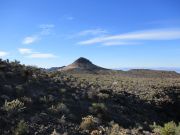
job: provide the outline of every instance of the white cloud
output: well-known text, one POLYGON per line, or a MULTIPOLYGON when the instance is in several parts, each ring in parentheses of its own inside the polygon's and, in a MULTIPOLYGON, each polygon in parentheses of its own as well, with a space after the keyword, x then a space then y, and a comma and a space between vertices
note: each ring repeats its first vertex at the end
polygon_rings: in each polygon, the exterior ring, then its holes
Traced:
POLYGON ((22 42, 22 44, 31 44, 37 41, 38 39, 38 37, 36 36, 27 36, 29 37, 25 37, 22 42))
POLYGON ((83 30, 79 32, 69 35, 68 38, 69 39, 83 37, 87 37, 88 36, 92 38, 92 37, 96 37, 96 36, 100 37, 101 35, 101 37, 108 33, 106 30, 99 28, 95 29, 89 29, 83 30))
POLYGON ((103 29, 97 28, 99 29, 92 29, 81 31, 76 35, 81 36, 94 35, 99 35, 107 33, 107 31, 103 29))
POLYGON ((32 49, 24 48, 20 48, 18 49, 21 54, 31 54, 32 53, 32 49))
POLYGON ((18 49, 20 54, 24 55, 29 58, 55 58, 56 56, 54 54, 50 53, 44 53, 36 52, 31 49, 27 48, 20 48, 18 49))
POLYGON ((3 57, 8 55, 8 52, 2 51, 0 51, 0 57, 3 57))
POLYGON ((52 29, 56 26, 53 24, 41 24, 39 27, 40 31, 35 34, 32 35, 34 36, 28 36, 23 39, 22 44, 31 44, 39 40, 44 36, 46 36, 52 34, 53 30, 52 29))
POLYGON ((78 44, 86 45, 91 44, 99 43, 114 42, 118 41, 119 42, 126 40, 126 41, 129 40, 173 40, 180 39, 180 29, 156 29, 154 30, 147 30, 134 32, 122 34, 117 35, 113 35, 101 37, 94 38, 87 40, 79 42, 78 44))
POLYGON ((125 42, 127 41, 123 42, 116 41, 114 42, 106 42, 102 43, 102 45, 107 46, 120 46, 123 45, 121 46, 126 45, 138 45, 143 43, 133 42, 125 42))
POLYGON ((49 53, 34 53, 28 56, 30 58, 52 58, 57 57, 53 54, 49 53))
POLYGON ((42 24, 41 23, 40 28, 45 29, 50 28, 54 28, 56 26, 53 24, 42 24))

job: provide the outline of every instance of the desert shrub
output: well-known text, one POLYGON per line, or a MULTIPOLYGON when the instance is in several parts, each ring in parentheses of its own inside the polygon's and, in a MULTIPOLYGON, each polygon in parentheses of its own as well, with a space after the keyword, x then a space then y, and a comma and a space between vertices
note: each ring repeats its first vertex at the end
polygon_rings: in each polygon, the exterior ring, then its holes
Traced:
POLYGON ((163 127, 155 125, 154 126, 154 131, 155 133, 159 133, 161 135, 179 135, 180 133, 180 123, 178 126, 174 123, 176 122, 170 121, 172 122, 165 123, 163 127))
POLYGON ((162 135, 174 135, 175 133, 176 128, 176 124, 173 122, 169 122, 163 125, 165 126, 161 128, 160 133, 162 135))
POLYGON ((64 88, 62 88, 58 91, 60 91, 60 93, 65 93, 67 90, 64 88))
POLYGON ((90 107, 90 112, 95 113, 104 113, 107 109, 106 105, 103 103, 92 103, 92 107, 90 107))
POLYGON ((31 98, 29 97, 23 96, 25 97, 21 97, 21 99, 24 103, 31 104, 33 102, 31 98))
POLYGON ((27 123, 23 120, 21 120, 18 124, 14 131, 14 135, 26 135, 28 132, 28 127, 27 123))
POLYGON ((48 109, 51 111, 57 113, 61 112, 62 113, 68 113, 69 111, 68 107, 63 103, 58 103, 57 105, 53 105, 48 109))
POLYGON ((53 135, 60 135, 56 130, 55 128, 54 131, 50 134, 53 135))
POLYGON ((101 131, 97 130, 93 130, 90 135, 102 135, 101 131))
POLYGON ((48 97, 46 96, 42 96, 44 97, 40 97, 39 100, 41 103, 49 103, 48 97))
POLYGON ((108 99, 109 98, 109 94, 103 93, 99 93, 98 96, 100 99, 108 99))
POLYGON ((112 122, 110 122, 110 126, 107 131, 107 135, 121 135, 120 131, 120 127, 119 124, 112 122))
POLYGON ((52 102, 56 100, 55 99, 54 96, 50 95, 45 96, 41 97, 40 97, 39 101, 40 99, 40 102, 45 103, 47 104, 52 102))
POLYGON ((88 91, 87 94, 87 95, 89 99, 93 99, 97 97, 97 91, 95 90, 90 90, 92 91, 88 91))
POLYGON ((180 135, 180 122, 176 128, 175 133, 175 135, 180 135))
POLYGON ((120 131, 119 126, 118 124, 114 124, 112 127, 109 135, 120 135, 120 131))
POLYGON ((16 111, 20 111, 24 109, 25 107, 24 108, 24 103, 18 100, 18 99, 14 99, 16 100, 13 100, 9 102, 6 100, 4 104, 3 109, 7 111, 8 112, 16 111))
POLYGON ((88 115, 88 116, 82 118, 82 121, 80 125, 80 128, 84 130, 90 130, 94 128, 95 128, 95 126, 99 123, 97 118, 93 117, 92 115, 88 115))
POLYGON ((57 119, 59 123, 64 124, 65 124, 66 120, 66 118, 63 114, 61 117, 62 118, 57 119))

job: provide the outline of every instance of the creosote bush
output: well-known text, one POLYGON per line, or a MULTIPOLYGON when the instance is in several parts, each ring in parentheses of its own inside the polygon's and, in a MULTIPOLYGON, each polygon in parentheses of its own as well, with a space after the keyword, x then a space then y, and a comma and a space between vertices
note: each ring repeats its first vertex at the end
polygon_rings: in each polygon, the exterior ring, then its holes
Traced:
POLYGON ((55 128, 54 131, 50 134, 53 135, 60 135, 56 130, 55 128))
POLYGON ((100 92, 97 96, 101 99, 108 99, 109 98, 109 94, 101 93, 100 92))
POLYGON ((14 135, 26 135, 29 131, 28 132, 28 127, 27 123, 23 120, 21 120, 18 124, 14 132, 14 135))
POLYGON ((57 113, 61 112, 62 113, 68 113, 69 111, 68 107, 63 103, 58 103, 57 105, 53 105, 48 109, 51 111, 57 113))
POLYGON ((101 131, 97 130, 93 130, 90 135, 102 135, 101 131))
POLYGON ((39 101, 40 99, 40 102, 48 104, 54 101, 55 100, 53 96, 52 95, 48 95, 46 96, 40 97, 39 101))
POLYGON ((17 99, 11 101, 10 102, 6 101, 5 102, 4 107, 3 105, 3 109, 7 111, 8 112, 16 111, 20 111, 25 108, 24 105, 25 104, 17 99))
POLYGON ((93 115, 89 115, 87 116, 82 118, 82 121, 80 125, 80 128, 84 130, 90 130, 94 128, 95 128, 95 127, 98 123, 98 119, 92 116, 93 115))
POLYGON ((107 109, 107 108, 105 104, 103 103, 92 103, 92 107, 90 107, 90 112, 95 113, 103 113, 108 110, 107 109))
POLYGON ((110 131, 110 134, 108 135, 120 135, 120 128, 118 124, 114 124, 113 126, 112 124, 112 127, 110 131))
POLYGON ((158 127, 155 123, 153 126, 154 128, 154 132, 159 134, 162 135, 180 135, 180 124, 178 125, 176 125, 176 123, 172 121, 171 122, 165 123, 163 127, 159 126, 158 127))

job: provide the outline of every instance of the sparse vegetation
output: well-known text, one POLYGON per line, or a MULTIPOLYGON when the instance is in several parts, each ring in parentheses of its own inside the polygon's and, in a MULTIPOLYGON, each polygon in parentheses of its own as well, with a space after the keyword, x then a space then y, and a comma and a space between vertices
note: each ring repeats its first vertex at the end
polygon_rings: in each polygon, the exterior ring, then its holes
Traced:
POLYGON ((103 103, 92 103, 92 106, 89 108, 90 112, 95 113, 93 114, 104 113, 107 111, 107 108, 105 104, 103 103))
MULTIPOLYGON (((133 70, 133 76, 123 76, 114 73, 112 74, 107 70, 108 74, 98 73, 100 74, 76 74, 69 72, 47 72, 43 69, 22 65, 18 62, 12 62, 0 60, 0 117, 0 134, 5 135, 20 134, 36 134, 40 135, 49 134, 87 135, 85 134, 98 135, 117 135, 125 133, 143 135, 152 134, 173 135, 178 135, 180 130, 180 125, 176 125, 180 120, 180 112, 179 108, 180 102, 180 77, 171 75, 162 78, 156 75, 146 76, 136 75, 133 70), (159 125, 163 125, 152 129, 151 126, 155 122, 159 125), (167 123, 167 121, 175 121, 173 122, 167 123), (114 123, 109 124, 112 120, 114 123)), ((140 75, 140 71, 136 71, 140 75)), ((144 75, 147 71, 143 71, 144 75)))
POLYGON ((91 129, 95 128, 96 124, 98 123, 97 118, 92 117, 94 116, 89 115, 87 116, 83 118, 82 117, 82 121, 80 125, 80 128, 86 130, 93 130, 91 129))
POLYGON ((120 128, 118 124, 112 124, 108 134, 111 135, 120 135, 121 133, 120 132, 120 128))
POLYGON ((51 135, 60 135, 55 129, 54 130, 51 135))
POLYGON ((7 111, 8 112, 14 112, 12 111, 16 112, 15 111, 21 112, 20 111, 25 108, 24 105, 24 103, 23 103, 17 99, 16 99, 14 100, 13 100, 9 102, 6 100, 4 104, 3 109, 7 111))
POLYGON ((28 126, 26 122, 23 121, 25 120, 21 120, 18 124, 14 132, 14 135, 24 135, 28 134, 29 130, 28 132, 28 126))
POLYGON ((155 125, 154 126, 154 132, 159 134, 162 135, 179 135, 180 133, 180 128, 179 130, 180 124, 178 125, 176 125, 176 123, 172 121, 171 122, 165 123, 163 127, 155 125))
POLYGON ((63 103, 58 103, 55 107, 53 104, 50 108, 51 111, 58 113, 62 113, 66 114, 70 111, 69 110, 65 104, 63 103))

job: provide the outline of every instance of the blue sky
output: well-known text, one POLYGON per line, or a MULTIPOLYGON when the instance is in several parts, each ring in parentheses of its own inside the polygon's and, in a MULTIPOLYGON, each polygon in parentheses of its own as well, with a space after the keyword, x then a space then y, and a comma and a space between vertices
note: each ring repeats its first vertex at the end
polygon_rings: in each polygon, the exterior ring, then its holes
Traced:
POLYGON ((40 67, 44 67, 61 66, 69 64, 79 57, 86 57, 98 65, 108 68, 131 67, 180 67, 180 1, 178 0, 0 0, 0 57, 4 59, 8 59, 12 60, 16 59, 27 65, 36 65, 40 67))

